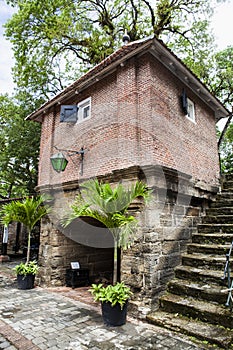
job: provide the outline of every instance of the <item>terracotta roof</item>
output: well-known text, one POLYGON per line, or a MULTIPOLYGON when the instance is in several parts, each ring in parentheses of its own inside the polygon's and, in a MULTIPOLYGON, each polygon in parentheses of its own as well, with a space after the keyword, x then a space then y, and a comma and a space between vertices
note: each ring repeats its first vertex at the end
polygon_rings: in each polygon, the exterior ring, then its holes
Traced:
POLYGON ((162 41, 151 36, 140 40, 128 43, 117 50, 90 70, 80 78, 66 88, 50 100, 45 103, 39 108, 28 116, 26 119, 29 119, 41 122, 43 113, 52 106, 57 103, 61 102, 66 98, 75 93, 76 90, 82 89, 88 85, 94 83, 98 77, 101 77, 113 69, 122 62, 130 57, 134 56, 138 53, 148 50, 154 51, 155 56, 158 55, 163 56, 161 60, 162 63, 175 74, 172 68, 172 64, 178 65, 180 70, 177 76, 181 81, 181 73, 186 76, 183 79, 186 84, 188 79, 193 81, 196 86, 196 92, 201 89, 203 90, 205 97, 203 99, 208 104, 211 100, 212 104, 211 108, 215 110, 216 120, 227 117, 230 113, 225 107, 208 89, 200 80, 162 41), (167 58, 170 62, 167 66, 163 57, 167 58))

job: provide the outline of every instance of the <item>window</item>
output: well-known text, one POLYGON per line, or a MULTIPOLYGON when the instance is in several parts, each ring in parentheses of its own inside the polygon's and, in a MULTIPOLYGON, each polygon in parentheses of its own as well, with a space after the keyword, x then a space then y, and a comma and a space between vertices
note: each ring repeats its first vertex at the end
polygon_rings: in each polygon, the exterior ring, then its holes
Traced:
POLYGON ((77 121, 77 106, 75 105, 61 105, 60 116, 60 122, 69 122, 76 123, 77 121))
POLYGON ((188 97, 187 99, 187 116, 191 121, 195 122, 195 110, 193 101, 191 101, 188 97))
POLYGON ((91 110, 91 98, 88 98, 82 101, 78 104, 78 122, 81 122, 90 118, 91 110))

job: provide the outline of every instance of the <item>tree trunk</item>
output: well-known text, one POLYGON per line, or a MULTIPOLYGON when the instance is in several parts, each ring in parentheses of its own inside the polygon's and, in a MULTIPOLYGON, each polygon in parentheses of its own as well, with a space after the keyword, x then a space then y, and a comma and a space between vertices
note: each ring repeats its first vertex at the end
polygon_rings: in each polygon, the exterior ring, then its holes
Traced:
POLYGON ((114 286, 117 282, 117 277, 118 261, 118 241, 115 237, 114 239, 114 258, 113 275, 113 284, 114 286))
POLYGON ((30 260, 30 247, 31 243, 30 245, 31 241, 31 232, 29 229, 28 236, 28 242, 27 251, 27 255, 26 264, 28 264, 30 260))

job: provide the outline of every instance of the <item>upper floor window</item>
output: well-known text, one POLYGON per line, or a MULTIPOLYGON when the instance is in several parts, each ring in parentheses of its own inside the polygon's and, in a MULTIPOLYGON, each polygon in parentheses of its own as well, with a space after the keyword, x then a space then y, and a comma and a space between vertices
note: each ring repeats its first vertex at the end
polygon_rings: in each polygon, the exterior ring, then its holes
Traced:
POLYGON ((90 97, 84 100, 79 103, 78 104, 78 115, 77 122, 81 122, 85 120, 90 118, 91 114, 91 99, 90 97))
POLYGON ((186 93, 185 90, 183 90, 181 98, 181 102, 183 111, 187 118, 189 118, 191 121, 195 122, 195 109, 194 102, 188 98, 186 93))
POLYGON ((188 97, 187 99, 187 116, 191 121, 195 122, 195 107, 193 101, 191 101, 188 97))

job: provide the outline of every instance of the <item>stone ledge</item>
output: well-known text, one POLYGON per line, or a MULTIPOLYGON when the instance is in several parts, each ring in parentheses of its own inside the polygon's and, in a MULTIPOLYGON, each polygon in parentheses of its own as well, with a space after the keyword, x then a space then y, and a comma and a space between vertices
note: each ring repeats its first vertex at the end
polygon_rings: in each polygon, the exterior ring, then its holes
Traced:
POLYGON ((13 345, 19 350, 40 350, 40 348, 35 345, 28 339, 23 336, 18 332, 14 330, 11 326, 7 325, 4 321, 0 320, 0 334, 9 342, 13 345))
POLYGON ((198 320, 192 320, 181 316, 177 314, 168 313, 160 311, 158 311, 151 314, 147 315, 147 321, 155 325, 160 326, 167 328, 172 331, 181 332, 187 335, 194 336, 199 339, 210 342, 210 343, 219 345, 222 348, 228 349, 232 346, 233 336, 232 331, 217 325, 211 325, 207 323, 202 322, 198 320))

